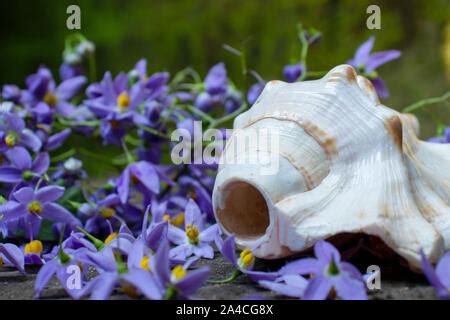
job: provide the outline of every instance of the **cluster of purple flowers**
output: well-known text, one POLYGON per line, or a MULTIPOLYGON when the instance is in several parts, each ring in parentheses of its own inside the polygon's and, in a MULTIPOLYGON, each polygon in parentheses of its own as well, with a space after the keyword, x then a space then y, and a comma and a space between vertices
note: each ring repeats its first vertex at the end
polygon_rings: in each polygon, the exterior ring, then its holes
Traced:
MULTIPOLYGON (((324 299, 335 296, 344 299, 367 299, 363 277, 356 268, 341 260, 339 252, 329 243, 321 241, 314 246, 315 257, 290 262, 276 272, 253 271, 255 258, 250 247, 237 255, 233 236, 224 240, 214 217, 211 201, 216 165, 198 164, 175 165, 167 161, 166 154, 171 145, 169 134, 172 129, 182 128, 192 132, 195 120, 209 121, 208 126, 212 127, 231 119, 246 108, 245 95, 229 80, 224 63, 215 64, 203 79, 192 69, 183 70, 171 78, 167 72, 148 74, 146 60, 141 60, 129 71, 114 76, 106 71, 101 81, 88 84, 86 60, 92 60, 96 46, 78 34, 66 46, 58 83, 51 71, 43 66, 26 79, 24 89, 14 85, 3 85, 0 107, 0 209, 0 266, 14 267, 25 275, 28 266, 40 266, 35 285, 36 297, 40 297, 50 279, 55 276, 69 295, 76 299, 89 296, 94 299, 106 299, 117 289, 131 297, 145 297, 149 299, 190 298, 209 278, 209 268, 195 266, 199 259, 212 259, 215 255, 214 246, 236 269, 230 280, 244 273, 261 286, 290 297, 309 299, 324 299), (75 149, 68 150, 64 143, 69 138, 81 139, 95 148, 103 148, 96 141, 115 147, 118 154, 114 159, 104 159, 121 172, 94 188, 95 175, 89 178, 75 149), (73 268, 79 271, 80 279, 74 283, 67 271, 73 268), (43 241, 42 233, 53 233, 53 240, 43 241), (87 272, 93 268, 97 271, 95 278, 87 272)), ((373 42, 372 38, 359 48, 352 62, 363 74, 370 74, 379 94, 387 93, 378 75, 374 73, 376 67, 399 56, 395 51, 369 55, 373 42)), ((288 82, 302 81, 308 74, 304 57, 299 61, 284 67, 283 74, 288 82)), ((251 72, 259 80, 246 93, 250 105, 256 101, 266 82, 259 76, 251 72)), ((321 34, 302 31, 302 44, 308 46, 318 41, 321 34)), ((432 268, 427 266, 431 283, 438 283, 442 267, 435 277, 432 268)), ((92 81, 96 73, 89 70, 92 81)))

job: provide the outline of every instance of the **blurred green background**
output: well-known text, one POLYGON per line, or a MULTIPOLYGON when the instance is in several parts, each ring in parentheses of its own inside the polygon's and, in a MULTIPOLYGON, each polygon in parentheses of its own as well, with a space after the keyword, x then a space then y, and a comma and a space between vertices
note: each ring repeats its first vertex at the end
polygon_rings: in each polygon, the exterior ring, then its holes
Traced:
MULTIPOLYGON (((0 56, 0 83, 16 83, 22 85, 26 75, 32 73, 41 64, 46 64, 56 70, 60 62, 65 37, 72 32, 66 29, 66 7, 71 4, 79 4, 82 12, 82 33, 97 44, 97 58, 99 72, 129 70, 140 57, 148 58, 150 71, 165 70, 173 72, 190 65, 203 75, 211 65, 219 61, 225 61, 232 79, 243 87, 248 86, 253 80, 242 77, 239 60, 223 49, 222 45, 226 43, 247 52, 249 68, 256 70, 266 79, 280 78, 283 65, 297 58, 300 50, 296 35, 296 23, 301 22, 308 27, 314 27, 323 32, 322 42, 311 49, 308 60, 310 70, 326 70, 349 59, 357 47, 371 35, 376 35, 375 50, 398 49, 403 52, 402 58, 379 69, 391 92, 391 97, 385 101, 386 105, 399 109, 417 100, 431 96, 440 95, 449 89, 450 67, 450 2, 446 0, 402 1, 348 1, 326 0, 307 1, 291 0, 216 0, 212 1, 174 0, 160 1, 138 0, 86 0, 82 1, 50 0, 1 0, 0 5, 1 43, 0 56), (366 9, 369 4, 380 5, 382 29, 370 31, 366 27, 366 9)), ((423 136, 430 136, 435 129, 429 113, 422 112, 418 115, 424 127, 423 136)), ((433 115, 450 122, 448 105, 433 108, 433 115)))

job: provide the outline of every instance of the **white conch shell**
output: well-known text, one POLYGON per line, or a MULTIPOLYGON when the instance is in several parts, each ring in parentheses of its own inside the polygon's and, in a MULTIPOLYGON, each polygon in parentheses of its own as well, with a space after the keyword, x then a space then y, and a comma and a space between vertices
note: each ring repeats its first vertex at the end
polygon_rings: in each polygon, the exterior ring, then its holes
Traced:
POLYGON ((227 234, 234 234, 239 246, 252 248, 257 257, 270 259, 283 257, 311 248, 317 241, 345 233, 361 233, 376 236, 407 261, 413 269, 420 268, 420 248, 431 261, 436 261, 450 245, 450 145, 426 143, 417 139, 419 128, 417 120, 414 116, 400 113, 381 104, 371 83, 365 77, 357 76, 352 66, 343 65, 333 68, 323 79, 293 83, 270 81, 258 100, 250 110, 236 118, 233 133, 222 155, 213 195, 213 205, 217 220, 227 234), (280 138, 277 148, 242 145, 235 148, 245 137, 246 131, 269 127, 280 138), (269 165, 248 161, 265 155, 276 161, 279 169, 276 174, 264 174, 260 168, 269 165))

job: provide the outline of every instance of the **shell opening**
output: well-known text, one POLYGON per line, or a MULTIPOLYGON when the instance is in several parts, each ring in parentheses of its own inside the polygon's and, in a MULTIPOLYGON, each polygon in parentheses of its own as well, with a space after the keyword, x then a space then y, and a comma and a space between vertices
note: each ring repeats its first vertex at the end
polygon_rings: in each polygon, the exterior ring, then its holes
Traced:
POLYGON ((244 240, 259 238, 265 234, 270 223, 269 210, 265 199, 258 189, 246 182, 240 181, 235 181, 226 185, 223 192, 224 196, 223 200, 224 206, 218 210, 217 217, 224 229, 238 238, 244 240))

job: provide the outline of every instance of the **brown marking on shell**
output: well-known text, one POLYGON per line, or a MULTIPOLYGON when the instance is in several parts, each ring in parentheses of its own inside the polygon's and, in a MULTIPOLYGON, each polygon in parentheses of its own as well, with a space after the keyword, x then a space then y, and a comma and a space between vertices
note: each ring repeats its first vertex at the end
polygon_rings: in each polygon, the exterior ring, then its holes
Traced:
POLYGON ((327 82, 340 82, 343 80, 345 80, 351 83, 352 82, 356 82, 357 80, 357 76, 356 72, 353 67, 349 66, 346 66, 335 72, 330 73, 328 76, 327 82))
POLYGON ((318 143, 323 147, 325 151, 328 156, 336 156, 338 153, 336 146, 336 139, 330 136, 324 131, 312 123, 311 122, 307 122, 302 126, 305 131, 306 132, 314 138, 315 138, 318 143))
POLYGON ((299 170, 305 179, 305 180, 308 190, 312 190, 315 186, 315 185, 311 176, 306 169, 302 166, 299 169, 299 170))
POLYGON ((364 86, 362 89, 368 93, 371 96, 376 98, 376 102, 377 106, 380 105, 380 101, 377 94, 375 89, 371 81, 364 77, 360 77, 362 81, 364 86))
POLYGON ((385 127, 390 135, 393 139, 396 145, 402 152, 403 148, 403 126, 401 120, 399 116, 396 115, 391 117, 385 122, 385 127))

